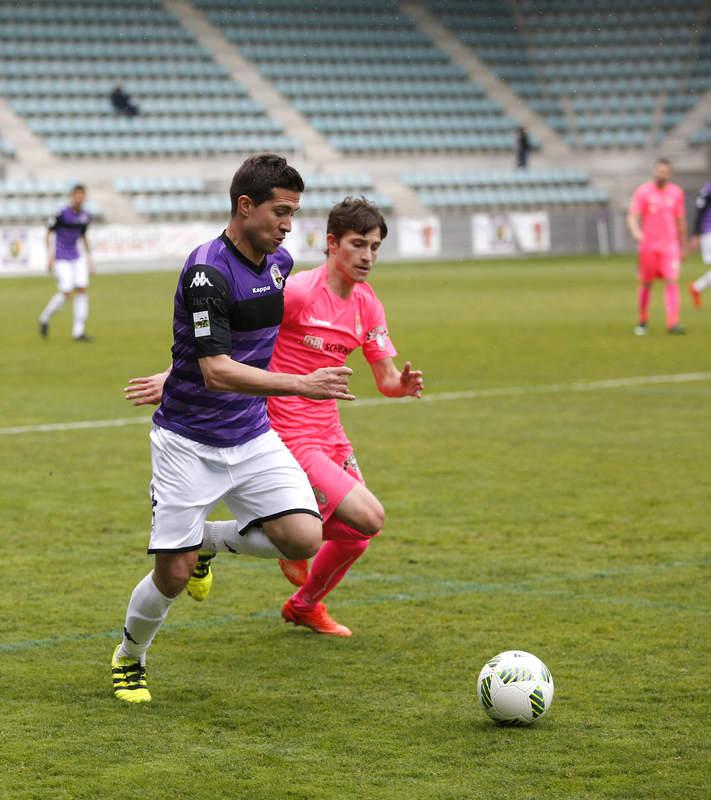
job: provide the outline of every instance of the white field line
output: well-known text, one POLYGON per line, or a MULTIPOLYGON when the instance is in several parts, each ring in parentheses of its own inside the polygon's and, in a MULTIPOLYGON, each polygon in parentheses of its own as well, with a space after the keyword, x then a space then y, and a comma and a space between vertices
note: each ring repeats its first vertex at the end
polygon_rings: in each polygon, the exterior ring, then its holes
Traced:
MULTIPOLYGON (((430 403, 444 401, 543 394, 555 394, 569 392, 585 392, 637 386, 711 381, 711 371, 662 375, 641 376, 585 382, 503 387, 486 389, 426 394, 418 402, 412 398, 368 398, 345 404, 344 408, 360 408, 399 403, 423 402, 430 403)), ((78 421, 74 422, 19 426, 0 428, 0 435, 13 435, 117 427, 150 423, 151 416, 142 415, 137 417, 78 421)))

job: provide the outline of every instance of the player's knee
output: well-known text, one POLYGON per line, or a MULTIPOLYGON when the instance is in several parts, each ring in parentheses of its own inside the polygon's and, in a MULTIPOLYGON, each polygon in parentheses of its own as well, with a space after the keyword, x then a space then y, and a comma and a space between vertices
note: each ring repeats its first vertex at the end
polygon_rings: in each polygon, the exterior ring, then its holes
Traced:
POLYGON ((322 542, 322 526, 319 518, 306 514, 294 514, 282 518, 264 526, 265 533, 281 553, 289 560, 299 560, 311 558, 318 552, 322 542))
POLYGON ((157 554, 154 569, 154 581, 158 589, 165 595, 169 597, 175 597, 182 591, 190 578, 197 562, 197 551, 187 553, 171 554, 157 554))
POLYGON ((360 517, 358 528, 359 532, 367 536, 373 536, 381 530, 384 524, 385 518, 385 512, 383 507, 377 498, 372 498, 371 502, 364 508, 360 517))

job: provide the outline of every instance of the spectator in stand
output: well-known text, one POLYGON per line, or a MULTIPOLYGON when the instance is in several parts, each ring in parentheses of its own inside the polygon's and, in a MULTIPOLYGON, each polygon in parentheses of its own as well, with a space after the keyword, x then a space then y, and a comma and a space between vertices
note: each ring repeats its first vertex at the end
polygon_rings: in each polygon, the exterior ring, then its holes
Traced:
POLYGON ((120 84, 117 84, 111 92, 110 97, 111 103, 115 111, 130 117, 134 117, 140 113, 137 105, 131 101, 130 96, 125 92, 120 84))
POLYGON ((530 139, 524 126, 520 126, 517 131, 516 146, 516 162, 517 168, 525 169, 527 168, 529 152, 532 148, 530 139))

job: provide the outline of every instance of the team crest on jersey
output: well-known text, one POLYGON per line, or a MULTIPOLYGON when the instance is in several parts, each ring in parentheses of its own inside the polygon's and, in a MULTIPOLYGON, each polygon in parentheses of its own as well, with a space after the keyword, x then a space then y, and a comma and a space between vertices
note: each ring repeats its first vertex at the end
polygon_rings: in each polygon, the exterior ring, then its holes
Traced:
POLYGON ((208 310, 193 313, 194 329, 194 334, 196 338, 211 336, 211 330, 208 310))
POLYGON ((284 279, 281 273, 277 264, 272 264, 270 272, 273 282, 277 289, 282 289, 284 284, 284 279))
POLYGON ((377 345, 380 350, 385 350, 388 333, 387 329, 382 326, 377 326, 369 331, 368 332, 366 338, 366 343, 375 340, 377 345))

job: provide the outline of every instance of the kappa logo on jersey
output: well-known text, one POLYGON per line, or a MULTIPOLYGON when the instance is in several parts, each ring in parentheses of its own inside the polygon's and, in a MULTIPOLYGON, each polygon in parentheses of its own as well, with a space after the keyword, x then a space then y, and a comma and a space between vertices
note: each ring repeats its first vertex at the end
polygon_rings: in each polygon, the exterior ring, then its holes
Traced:
POLYGON ((270 271, 273 282, 277 289, 282 289, 284 284, 284 278, 281 273, 277 264, 272 264, 270 271))
POLYGON ((382 326, 378 326, 368 331, 366 338, 366 343, 375 340, 377 345, 380 350, 385 350, 387 338, 388 338, 388 332, 386 328, 382 326))
POLYGON ((211 335, 211 330, 208 311, 201 311, 193 313, 194 329, 194 334, 196 338, 204 337, 211 335))
POLYGON ((305 335, 303 340, 303 344, 308 347, 315 350, 322 350, 324 345, 324 340, 323 338, 310 335, 305 335))
POLYGON ((362 326, 361 319, 359 314, 356 314, 355 319, 355 328, 356 336, 360 337, 362 334, 362 326))
POLYGON ((267 286, 263 286, 261 287, 253 287, 252 289, 252 293, 255 294, 261 294, 270 290, 271 287, 267 286))
POLYGON ((213 285, 207 277, 204 272, 196 272, 191 283, 189 288, 193 288, 207 286, 205 285, 212 287, 213 285))

